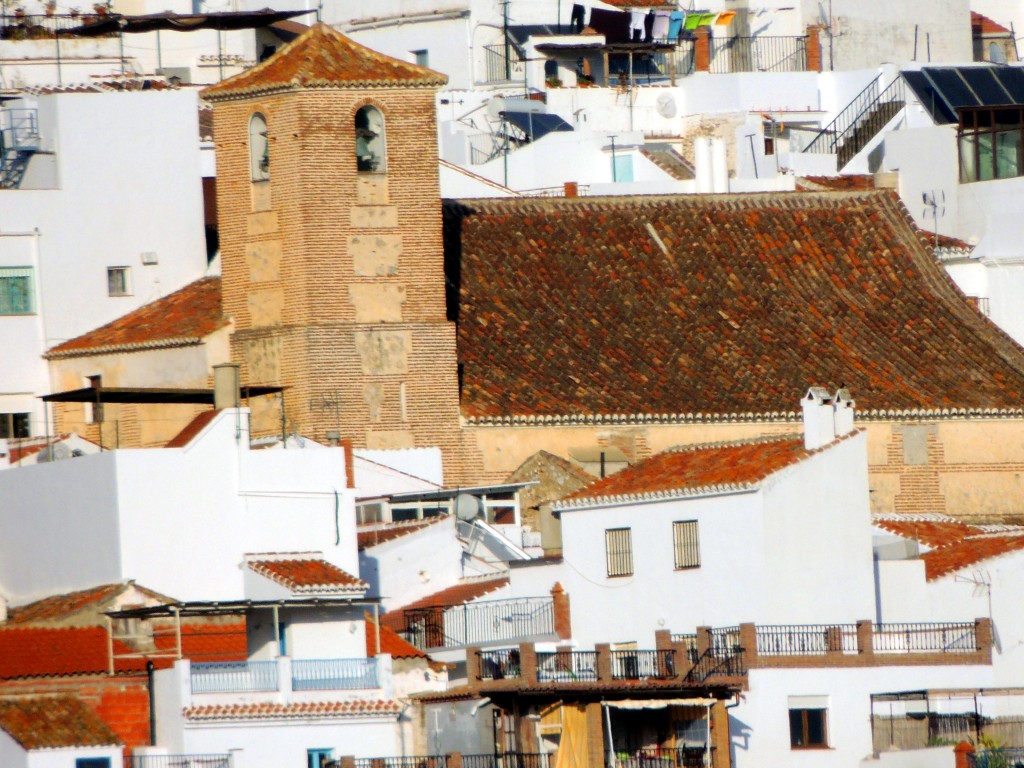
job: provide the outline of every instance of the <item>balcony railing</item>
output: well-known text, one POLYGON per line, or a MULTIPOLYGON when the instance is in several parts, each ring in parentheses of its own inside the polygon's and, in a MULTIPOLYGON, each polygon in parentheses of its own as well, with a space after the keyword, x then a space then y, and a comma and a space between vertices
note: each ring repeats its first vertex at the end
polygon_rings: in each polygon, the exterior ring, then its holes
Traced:
POLYGON ((844 653, 858 653, 856 624, 844 624, 840 625, 790 625, 758 626, 756 632, 758 656, 791 656, 824 655, 831 650, 840 650, 844 653))
POLYGON ((593 682, 598 680, 597 661, 597 653, 593 651, 559 651, 551 653, 537 653, 537 676, 538 682, 555 682, 560 683, 583 682, 593 682))
POLYGON ((976 625, 972 623, 961 623, 930 624, 922 623, 895 623, 875 625, 873 633, 873 649, 875 653, 934 653, 971 654, 977 652, 976 625))
POLYGON ((615 761, 617 768, 703 768, 715 765, 714 754, 714 748, 708 749, 702 746, 689 747, 648 749, 641 749, 628 756, 618 756, 615 761))
POLYGON ((710 72, 715 73, 744 72, 798 72, 806 70, 806 38, 801 36, 758 36, 752 37, 711 38, 711 55, 710 72))
POLYGON ((550 768, 550 756, 545 753, 506 752, 502 754, 466 754, 462 755, 463 768, 550 768))
POLYGON ((193 693, 252 692, 278 691, 278 666, 276 661, 249 661, 247 662, 195 663, 191 664, 191 689, 193 693))
POLYGON ((226 754, 189 754, 187 755, 132 755, 126 762, 127 768, 231 768, 230 756, 226 754))
POLYGON ((480 674, 480 679, 496 680, 522 677, 520 651, 516 649, 497 649, 479 652, 480 674))
POLYGON ((487 83, 506 82, 513 80, 521 80, 523 76, 523 64, 515 47, 500 43, 495 45, 484 46, 485 76, 487 83))
POLYGON ((519 640, 554 634, 553 599, 548 597, 525 598, 498 600, 409 610, 405 611, 405 637, 411 643, 421 649, 460 647, 477 644, 488 644, 519 640))
POLYGON ((634 651, 611 651, 612 679, 623 680, 636 680, 648 678, 663 679, 675 677, 675 669, 674 650, 638 650, 634 651))
POLYGON ((358 758, 354 759, 354 768, 447 768, 448 763, 446 755, 430 756, 384 757, 358 758))
MULTIPOLYGON (((75 16, 65 14, 43 15, 5 13, 0 18, 0 40, 24 40, 53 39, 59 32, 62 39, 75 37, 70 31, 92 22, 100 17, 94 14, 75 16)), ((117 37, 117 31, 98 35, 102 37, 117 37)))
POLYGON ((322 660, 296 659, 292 661, 292 689, 296 691, 365 689, 378 687, 377 663, 375 659, 363 658, 354 659, 326 659, 322 660))
POLYGON ((1024 748, 1004 748, 980 750, 968 753, 967 762, 969 768, 1009 768, 1024 765, 1024 748))

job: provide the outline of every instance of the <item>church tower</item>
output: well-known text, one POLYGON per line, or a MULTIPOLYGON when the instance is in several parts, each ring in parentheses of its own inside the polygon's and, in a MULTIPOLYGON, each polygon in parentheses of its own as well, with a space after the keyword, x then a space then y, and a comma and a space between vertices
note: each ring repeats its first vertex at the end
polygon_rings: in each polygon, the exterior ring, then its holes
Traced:
MULTIPOLYGON (((320 23, 259 65, 207 89, 203 95, 214 107, 224 311, 233 319, 232 358, 241 365, 243 382, 284 385, 287 429, 322 441, 337 436, 367 448, 442 447, 447 477, 458 476, 459 412, 455 328, 446 318, 442 231, 434 95, 447 78, 428 69, 378 54, 320 23)), ((278 404, 252 401, 254 433, 281 431, 278 404)))

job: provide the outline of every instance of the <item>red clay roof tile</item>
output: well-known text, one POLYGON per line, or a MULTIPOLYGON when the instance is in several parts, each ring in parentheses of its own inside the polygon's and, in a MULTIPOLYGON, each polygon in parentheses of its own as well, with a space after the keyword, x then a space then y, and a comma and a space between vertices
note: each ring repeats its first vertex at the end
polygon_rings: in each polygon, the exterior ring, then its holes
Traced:
POLYGON ((249 560, 248 566, 252 571, 286 587, 296 593, 321 592, 364 592, 368 587, 367 583, 336 566, 322 559, 297 559, 286 559, 249 560))
POLYGON ((164 446, 167 448, 176 448, 183 447, 189 444, 208 424, 212 422, 217 413, 217 410, 208 410, 200 413, 190 422, 173 438, 164 446))
POLYGON ((376 524, 371 530, 358 530, 357 535, 358 550, 361 551, 385 543, 389 542, 421 530, 443 519, 440 517, 431 519, 408 522, 393 523, 383 526, 376 524))
POLYGON ((920 556, 925 564, 926 579, 930 581, 973 565, 1024 548, 1024 534, 1008 534, 971 537, 959 542, 940 547, 920 556))
POLYGON ((370 86, 439 87, 447 82, 447 76, 423 67, 387 56, 357 43, 323 23, 309 29, 265 61, 204 90, 201 95, 209 101, 278 91, 317 88, 360 88, 370 86))
POLYGON ((119 738, 96 713, 75 697, 62 695, 24 698, 0 699, 0 727, 23 748, 27 750, 93 746, 116 746, 120 744, 119 738))
MULTIPOLYGON (((73 627, 69 628, 21 628, 0 630, 0 679, 11 679, 31 677, 49 677, 106 673, 109 669, 108 636, 105 629, 98 627, 73 627)), ((120 672, 145 670, 145 659, 120 659, 115 668, 120 672)), ((115 640, 115 654, 129 653, 129 647, 115 640)))
MULTIPOLYGON (((380 630, 380 640, 381 648, 379 652, 389 654, 394 658, 414 658, 431 659, 428 655, 403 639, 392 628, 381 625, 380 630)), ((366 644, 368 657, 374 657, 378 655, 378 650, 376 646, 376 624, 368 618, 365 623, 366 633, 366 644)))
POLYGON ((957 543, 969 536, 982 532, 977 527, 955 520, 937 520, 909 518, 904 521, 893 517, 875 518, 874 523, 877 527, 899 536, 917 540, 929 547, 935 548, 957 543))
POLYGON ((207 276, 165 297, 150 303, 108 324, 52 348, 45 356, 50 359, 123 351, 197 344, 207 336, 226 325, 227 321, 222 312, 220 278, 207 276))
POLYGON ((64 619, 86 608, 99 605, 121 594, 126 588, 126 584, 117 583, 104 585, 88 589, 44 598, 25 605, 10 608, 5 625, 19 624, 64 619))
POLYGON ((398 700, 347 700, 349 701, 306 702, 285 704, 275 703, 262 703, 196 706, 185 708, 183 712, 186 720, 197 721, 251 719, 331 719, 340 717, 381 716, 397 716, 402 710, 403 706, 398 700))
POLYGON ((1010 35, 1011 31, 988 17, 972 10, 971 15, 971 20, 972 34, 977 35, 993 34, 994 35, 1010 35))
POLYGON ((447 202, 445 210, 447 260, 458 265, 459 305, 450 312, 457 318, 463 416, 473 419, 627 414, 688 415, 792 413, 810 381, 834 390, 842 382, 873 410, 859 413, 868 417, 899 409, 1020 409, 1024 390, 1024 350, 970 305, 935 260, 896 194, 890 191, 736 195, 641 196, 613 198, 521 198, 447 202))

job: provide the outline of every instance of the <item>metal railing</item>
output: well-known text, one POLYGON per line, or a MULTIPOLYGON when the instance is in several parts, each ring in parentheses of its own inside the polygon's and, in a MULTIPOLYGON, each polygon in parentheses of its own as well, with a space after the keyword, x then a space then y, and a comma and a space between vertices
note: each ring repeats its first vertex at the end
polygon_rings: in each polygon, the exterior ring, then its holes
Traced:
POLYGON ((547 753, 535 753, 507 752, 496 754, 466 754, 462 755, 463 768, 550 768, 550 758, 547 753))
POLYGON ((873 649, 875 653, 973 653, 977 651, 975 623, 895 623, 875 625, 873 633, 873 649))
POLYGON ((239 662, 195 663, 191 664, 191 689, 193 693, 246 692, 278 691, 277 661, 248 661, 239 662))
POLYGON ((885 89, 881 88, 883 75, 880 75, 866 87, 826 126, 815 137, 804 149, 804 153, 830 154, 839 152, 840 148, 853 138, 854 132, 874 114, 889 115, 888 121, 905 102, 905 88, 903 78, 899 74, 885 89))
POLYGON ((596 651, 559 651, 537 654, 537 678, 539 682, 556 682, 560 683, 583 682, 592 682, 598 680, 597 655, 596 651))
POLYGON ((366 658, 353 659, 292 659, 292 689, 296 691, 326 690, 370 689, 379 687, 376 659, 366 658))
POLYGON ((38 150, 39 136, 38 110, 34 108, 7 108, 0 110, 0 149, 30 151, 38 150))
POLYGON ((386 757, 358 758, 354 759, 354 768, 447 768, 447 755, 442 755, 430 756, 386 757))
POLYGON ((857 653, 857 627, 854 623, 841 625, 783 625, 767 626, 757 625, 756 630, 757 654, 765 656, 824 655, 830 650, 830 634, 834 635, 831 645, 836 650, 840 650, 844 653, 857 653))
MULTIPOLYGON (((74 16, 67 14, 44 15, 40 14, 27 14, 21 15, 6 13, 0 17, 0 39, 13 40, 53 39, 59 32, 62 39, 76 36, 70 31, 100 19, 100 15, 92 14, 74 16)), ((103 37, 117 37, 118 31, 97 35, 103 37)))
POLYGON ((663 679, 673 677, 675 673, 675 650, 647 650, 611 651, 612 679, 635 680, 647 678, 656 678, 663 679))
MULTIPOLYGON (((564 186, 537 188, 518 191, 522 196, 531 197, 565 197, 565 187, 564 186)), ((589 193, 589 185, 585 184, 577 184, 577 196, 587 196, 589 193)))
POLYGON ((967 761, 969 768, 1016 768, 1024 765, 1024 748, 999 748, 995 749, 976 750, 967 754, 967 761))
POLYGON ((478 652, 479 664, 479 680, 493 680, 515 678, 521 677, 521 666, 520 651, 516 649, 497 649, 478 652))
POLYGON ((740 630, 738 626, 730 626, 732 627, 715 628, 710 630, 710 649, 713 654, 720 657, 727 657, 735 654, 741 652, 740 634, 740 630))
POLYGON ((689 747, 645 749, 638 750, 631 755, 616 757, 616 764, 617 768, 703 768, 715 765, 714 756, 714 747, 708 749, 702 746, 689 747))
POLYGON ((699 653, 697 647, 697 635, 694 633, 684 633, 682 634, 672 634, 671 639, 673 643, 680 644, 684 646, 686 653, 688 663, 692 665, 696 663, 699 657, 699 653))
POLYGON ((485 67, 485 82, 490 83, 511 81, 521 76, 522 62, 514 46, 499 43, 499 44, 483 46, 485 67))
POLYGON ((806 46, 806 38, 802 36, 769 36, 739 37, 727 38, 710 38, 711 52, 710 72, 715 73, 744 72, 794 72, 805 71, 807 67, 806 46))
POLYGON ((409 610, 405 611, 405 638, 419 649, 447 648, 528 639, 534 637, 554 634, 553 600, 548 596, 487 601, 409 610))
POLYGON ((126 762, 128 768, 231 768, 230 756, 226 754, 191 754, 189 755, 132 755, 126 762))

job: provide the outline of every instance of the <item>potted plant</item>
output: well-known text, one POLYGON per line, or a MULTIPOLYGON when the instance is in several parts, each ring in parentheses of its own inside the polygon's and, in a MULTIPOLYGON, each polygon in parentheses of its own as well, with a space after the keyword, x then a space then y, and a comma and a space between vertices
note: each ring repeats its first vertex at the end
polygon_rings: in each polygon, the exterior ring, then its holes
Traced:
POLYGON ((546 80, 546 85, 550 88, 558 88, 562 86, 562 80, 556 76, 549 76, 546 80))
POLYGON ((72 18, 76 19, 80 16, 81 12, 80 8, 76 7, 72 7, 69 9, 69 13, 72 18))
POLYGON ((57 8, 56 0, 48 0, 45 4, 45 12, 48 17, 53 17, 56 12, 56 6, 57 8))
POLYGON ((95 13, 99 16, 106 16, 109 12, 110 8, 110 4, 107 2, 96 2, 93 6, 95 13))

